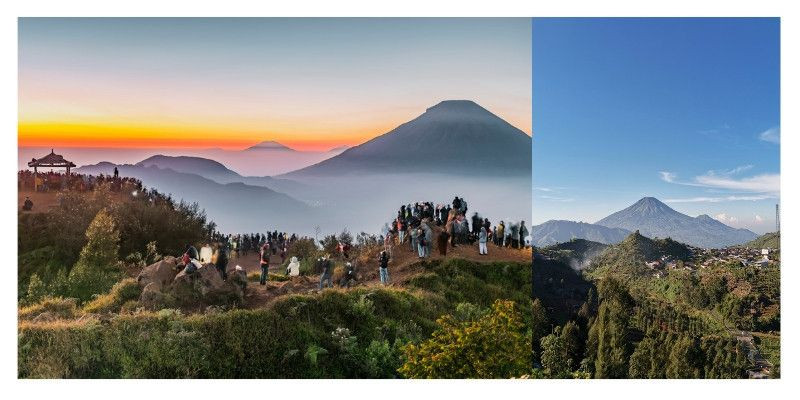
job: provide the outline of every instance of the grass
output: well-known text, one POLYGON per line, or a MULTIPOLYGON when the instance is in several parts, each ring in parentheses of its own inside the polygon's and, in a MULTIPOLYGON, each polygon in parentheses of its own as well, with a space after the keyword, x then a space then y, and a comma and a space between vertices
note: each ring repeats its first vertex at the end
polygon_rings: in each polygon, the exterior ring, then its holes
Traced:
MULTIPOLYGON (((530 296, 530 265, 523 263, 478 264, 461 259, 425 263, 426 273, 412 280, 409 288, 358 288, 347 290, 326 290, 319 293, 282 296, 266 308, 251 310, 234 310, 185 315, 176 310, 142 311, 120 314, 99 324, 95 318, 42 322, 22 321, 18 329, 18 373, 20 378, 384 378, 401 377, 397 371, 402 363, 402 348, 408 343, 417 343, 430 337, 440 316, 454 312, 458 304, 470 302, 485 308, 498 298, 528 304, 530 296)), ((114 310, 125 307, 130 282, 122 281, 106 295, 98 297, 86 307, 90 310, 114 310)), ((77 316, 79 312, 74 306, 67 315, 77 316)), ((21 309, 19 314, 34 315, 34 311, 21 309)))

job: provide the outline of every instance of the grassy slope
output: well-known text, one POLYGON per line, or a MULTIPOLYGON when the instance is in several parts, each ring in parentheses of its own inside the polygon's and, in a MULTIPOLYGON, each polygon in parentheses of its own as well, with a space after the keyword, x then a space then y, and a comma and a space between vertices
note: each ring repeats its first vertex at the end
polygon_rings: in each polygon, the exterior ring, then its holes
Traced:
POLYGON ((306 378, 323 377, 392 377, 400 363, 397 349, 408 341, 418 341, 429 337, 439 316, 453 311, 458 303, 465 302, 485 306, 500 298, 526 303, 530 295, 530 265, 523 263, 502 263, 480 264, 463 260, 433 261, 424 266, 425 272, 412 280, 406 289, 361 288, 349 290, 333 289, 310 295, 291 295, 280 298, 266 308, 254 310, 239 310, 185 316, 166 310, 116 316, 104 324, 90 319, 35 323, 26 321, 19 323, 19 377, 213 377, 306 378), (331 333, 345 327, 355 339, 354 347, 346 347, 331 333))

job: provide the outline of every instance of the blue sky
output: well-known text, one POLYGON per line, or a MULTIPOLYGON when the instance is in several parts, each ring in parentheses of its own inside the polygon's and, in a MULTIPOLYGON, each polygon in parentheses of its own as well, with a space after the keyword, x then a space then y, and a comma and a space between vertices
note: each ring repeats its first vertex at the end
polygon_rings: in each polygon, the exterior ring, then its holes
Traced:
POLYGON ((780 84, 779 19, 533 19, 533 137, 534 223, 540 223, 553 218, 594 222, 647 196, 655 196, 679 211, 691 215, 708 214, 732 226, 747 228, 761 234, 775 229, 775 204, 779 202, 780 146, 780 84))

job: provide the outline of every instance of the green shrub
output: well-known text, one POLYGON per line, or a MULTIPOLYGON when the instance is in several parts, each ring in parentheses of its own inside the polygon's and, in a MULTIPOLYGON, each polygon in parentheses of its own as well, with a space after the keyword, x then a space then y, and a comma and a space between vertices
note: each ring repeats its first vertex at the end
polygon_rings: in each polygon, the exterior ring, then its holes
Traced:
POLYGON ((433 334, 431 338, 419 344, 410 344, 404 348, 407 360, 399 370, 404 376, 412 378, 508 378, 521 376, 530 373, 532 366, 530 361, 531 337, 526 331, 521 314, 513 302, 497 300, 489 313, 475 321, 461 322, 448 315, 437 320, 439 327, 433 334))

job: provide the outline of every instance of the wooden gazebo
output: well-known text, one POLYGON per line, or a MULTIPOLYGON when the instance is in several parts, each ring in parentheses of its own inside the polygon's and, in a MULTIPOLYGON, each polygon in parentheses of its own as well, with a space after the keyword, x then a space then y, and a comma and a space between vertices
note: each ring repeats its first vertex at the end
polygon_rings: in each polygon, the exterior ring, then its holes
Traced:
POLYGON ((39 167, 46 168, 66 168, 66 175, 69 176, 71 167, 72 168, 77 166, 69 161, 65 160, 63 156, 54 153, 53 149, 51 149, 51 153, 39 159, 33 158, 28 164, 29 167, 33 167, 34 171, 34 190, 37 190, 36 179, 39 167))

